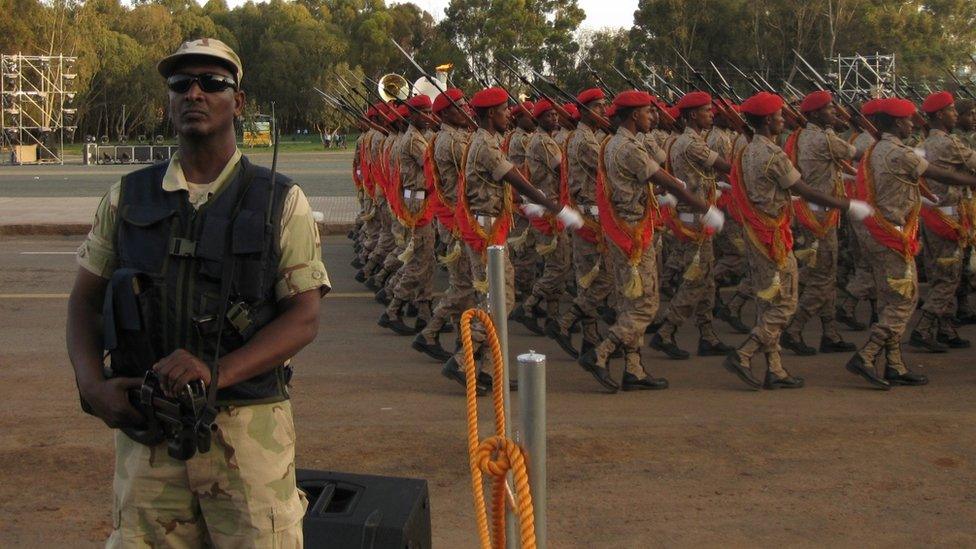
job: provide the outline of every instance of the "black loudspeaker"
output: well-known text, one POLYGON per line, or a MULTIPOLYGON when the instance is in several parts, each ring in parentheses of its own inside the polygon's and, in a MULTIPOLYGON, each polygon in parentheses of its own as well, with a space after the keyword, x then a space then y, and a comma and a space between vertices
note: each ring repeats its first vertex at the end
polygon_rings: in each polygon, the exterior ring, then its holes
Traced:
POLYGON ((309 505, 303 523, 305 548, 354 549, 427 549, 431 547, 431 527, 428 488, 426 480, 365 475, 298 469, 296 473, 298 486, 307 494, 309 505))

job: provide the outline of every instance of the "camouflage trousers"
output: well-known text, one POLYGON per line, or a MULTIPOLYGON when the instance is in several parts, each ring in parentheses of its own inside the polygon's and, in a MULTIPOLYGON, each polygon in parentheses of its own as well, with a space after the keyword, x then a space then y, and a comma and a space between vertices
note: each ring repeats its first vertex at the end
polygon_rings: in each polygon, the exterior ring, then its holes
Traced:
MULTIPOLYGON (((476 308, 492 313, 489 306, 487 287, 488 276, 487 269, 487 250, 483 258, 481 253, 475 251, 469 247, 465 246, 465 250, 470 267, 472 281, 476 290, 476 308)), ((507 318, 514 308, 515 304, 515 273, 507 245, 504 252, 505 310, 503 314, 507 318)), ((471 325, 471 334, 473 346, 476 353, 486 341, 486 333, 485 328, 480 322, 474 321, 471 325)), ((463 349, 459 346, 456 356, 459 363, 463 365, 463 349)), ((460 329, 457 334, 460 336, 460 329)))
POLYGON ((539 252, 544 264, 542 274, 535 280, 530 294, 543 301, 558 301, 565 292, 568 276, 571 271, 571 251, 568 234, 564 232, 556 232, 552 235, 546 235, 534 229, 537 252, 539 247, 547 248, 546 253, 539 252))
POLYGON ((464 311, 474 306, 476 299, 474 287, 472 282, 471 267, 464 242, 459 237, 455 237, 452 232, 442 225, 438 224, 437 231, 449 255, 453 254, 457 246, 460 252, 459 256, 445 264, 448 275, 448 286, 435 307, 432 319, 424 330, 425 336, 432 340, 448 319, 459 320, 464 311))
MULTIPOLYGON (((400 269, 400 275, 393 292, 393 296, 405 302, 420 301, 428 301, 432 300, 434 267, 436 261, 435 252, 436 236, 434 223, 430 222, 422 227, 416 227, 411 231, 404 226, 405 249, 412 246, 413 252, 400 269)), ((419 208, 423 201, 415 199, 405 199, 405 206, 412 209, 419 208)))
POLYGON ((731 220, 727 220, 723 230, 713 237, 713 248, 716 258, 712 276, 719 286, 734 280, 746 278, 746 262, 744 254, 745 245, 741 226, 731 220))
POLYGON ((302 547, 302 521, 307 504, 304 494, 297 488, 294 463, 295 433, 290 401, 222 409, 216 418, 217 428, 210 451, 185 461, 174 460, 167 453, 165 443, 152 447, 139 444, 120 431, 115 435, 116 459, 114 482, 113 530, 106 544, 108 548, 129 547, 302 547))
MULTIPOLYGON (((643 337, 647 326, 653 320, 659 306, 659 290, 654 246, 648 246, 641 256, 636 268, 641 280, 641 293, 633 298, 626 296, 623 290, 618 291, 616 306, 617 318, 615 324, 610 327, 609 334, 628 349, 639 349, 643 344, 643 337)), ((625 288, 631 281, 633 271, 625 254, 615 244, 608 244, 608 264, 613 276, 613 283, 619 289, 625 288)), ((644 377, 643 371, 633 373, 639 377, 644 377)))
POLYGON ((521 300, 530 295, 535 281, 538 276, 538 266, 540 258, 536 248, 536 231, 532 229, 530 222, 524 216, 514 215, 514 225, 509 236, 509 249, 515 274, 514 282, 516 294, 521 300), (513 241, 519 241, 517 245, 513 241))
MULTIPOLYGON (((781 267, 767 257, 764 252, 751 243, 746 244, 746 255, 753 285, 757 291, 756 302, 757 321, 750 334, 762 345, 762 351, 766 353, 780 353, 779 339, 783 329, 790 321, 796 310, 798 289, 798 270, 795 256, 790 252, 785 264, 781 267)), ((781 378, 786 373, 773 370, 781 378)), ((770 361, 771 370, 776 366, 770 361)))
POLYGON ((795 231, 798 240, 804 242, 804 251, 797 252, 806 256, 799 273, 800 290, 797 310, 788 330, 791 334, 798 335, 807 321, 812 318, 820 318, 823 325, 823 335, 833 341, 841 340, 841 336, 837 329, 835 318, 835 309, 837 290, 838 234, 837 228, 829 229, 823 238, 819 238, 804 227, 798 227, 795 231))
POLYGON ((962 281, 963 267, 963 250, 955 240, 947 240, 935 234, 924 226, 921 228, 922 248, 922 258, 929 288, 922 309, 938 317, 955 316, 957 307, 957 288, 962 281))
MULTIPOLYGON (((602 305, 610 298, 614 288, 614 279, 605 255, 597 244, 589 242, 576 234, 572 234, 572 260, 577 290, 577 294, 573 302, 583 315, 583 337, 585 341, 596 343, 599 339, 599 335, 596 331, 596 320, 599 314, 598 307, 602 305)), ((565 331, 569 331, 572 314, 560 316, 560 328, 565 331)), ((609 242, 606 246, 612 246, 609 242)))
POLYGON ((369 255, 368 261, 381 267, 388 254, 395 248, 396 244, 392 226, 396 223, 384 199, 381 199, 376 202, 376 216, 379 220, 379 225, 377 231, 376 243, 369 255))
POLYGON ((674 238, 671 242, 673 246, 670 253, 670 260, 675 269, 682 274, 678 277, 678 288, 668 305, 665 318, 668 323, 676 327, 681 325, 693 314, 696 326, 708 325, 712 323, 715 297, 714 255, 712 239, 706 239, 700 243, 674 238))
POLYGON ((918 299, 918 281, 915 261, 907 261, 898 253, 876 242, 862 226, 857 229, 862 248, 874 278, 874 285, 877 289, 878 309, 878 321, 870 327, 871 336, 880 341, 901 340, 907 325, 916 307, 918 299))
POLYGON ((851 252, 853 263, 853 271, 844 288, 847 294, 858 300, 873 299, 877 298, 878 289, 875 285, 875 278, 872 272, 872 262, 869 261, 865 238, 871 238, 866 232, 856 228, 854 223, 846 223, 849 235, 846 241, 851 252))

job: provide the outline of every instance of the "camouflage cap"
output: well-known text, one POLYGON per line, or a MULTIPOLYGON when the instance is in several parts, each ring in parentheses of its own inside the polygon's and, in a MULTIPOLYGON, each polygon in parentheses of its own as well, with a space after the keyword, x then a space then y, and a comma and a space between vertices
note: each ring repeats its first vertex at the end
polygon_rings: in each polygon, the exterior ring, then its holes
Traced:
POLYGON ((240 85, 243 74, 243 68, 239 57, 232 49, 220 40, 212 38, 202 38, 183 42, 175 52, 159 61, 157 65, 157 70, 164 78, 169 76, 182 59, 188 57, 209 57, 232 70, 238 85, 240 85))

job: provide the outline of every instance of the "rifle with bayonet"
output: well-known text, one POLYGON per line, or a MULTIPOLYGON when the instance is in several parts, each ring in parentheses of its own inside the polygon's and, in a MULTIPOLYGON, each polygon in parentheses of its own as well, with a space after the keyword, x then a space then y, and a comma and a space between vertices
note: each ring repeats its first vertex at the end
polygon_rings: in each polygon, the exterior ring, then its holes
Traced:
POLYGON ((313 87, 314 90, 319 93, 328 104, 338 111, 344 114, 353 121, 358 121, 387 136, 390 132, 384 127, 377 124, 370 120, 361 113, 347 104, 342 100, 328 94, 320 89, 313 87))
MULTIPOLYGON (((434 85, 442 95, 446 90, 442 85, 440 81, 430 75, 417 63, 413 57, 409 54, 391 37, 390 40, 415 68, 419 72, 430 82, 434 85)), ((472 128, 477 127, 477 124, 471 115, 464 109, 452 98, 448 94, 443 95, 448 99, 452 106, 464 114, 472 128)))
POLYGON ((733 107, 705 77, 699 70, 692 66, 688 60, 675 48, 676 54, 698 80, 702 82, 712 96, 712 104, 737 132, 741 133, 744 132, 745 122, 739 113, 735 111, 733 107))
POLYGON ((738 95, 733 86, 726 80, 724 76, 718 68, 713 62, 709 61, 710 64, 720 81, 723 89, 725 90, 725 94, 734 99, 739 103, 743 101, 742 97, 738 95))
MULTIPOLYGON (((657 110, 659 118, 668 129, 675 127, 676 122, 672 116, 668 113, 666 109, 662 108, 658 101, 653 101, 652 103, 655 109, 657 110)), ((635 89, 640 89, 641 87, 637 83, 627 76, 619 69, 615 66, 611 64, 611 68, 622 78, 635 89)), ((653 95, 657 95, 656 91, 642 78, 645 87, 649 89, 653 95)))
POLYGON ((968 88, 955 74, 952 70, 947 68, 946 70, 952 79, 956 84, 959 90, 963 92, 965 95, 971 99, 976 99, 976 95, 970 90, 968 88))
POLYGON ((796 56, 806 68, 809 74, 799 71, 807 78, 819 89, 826 89, 832 93, 835 99, 838 114, 844 120, 851 122, 853 117, 857 117, 857 125, 869 133, 876 139, 880 140, 881 134, 870 120, 860 112, 857 106, 849 103, 845 106, 839 102, 846 98, 809 63, 805 59, 795 48, 793 51, 796 56))
MULTIPOLYGON (((547 85, 569 102, 577 106, 578 109, 584 110, 590 114, 594 119, 598 126, 606 130, 610 129, 610 121, 604 116, 600 115, 584 104, 579 101, 576 96, 571 94, 559 86, 554 82, 536 71, 525 61, 511 54, 512 60, 528 68, 533 73, 534 77, 547 85)), ((521 78, 521 73, 515 75, 521 78)))

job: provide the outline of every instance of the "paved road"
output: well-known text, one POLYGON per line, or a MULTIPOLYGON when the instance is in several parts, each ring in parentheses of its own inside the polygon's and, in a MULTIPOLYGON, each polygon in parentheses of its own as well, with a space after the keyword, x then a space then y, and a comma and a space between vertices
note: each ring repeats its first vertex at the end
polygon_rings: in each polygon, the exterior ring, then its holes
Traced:
MULTIPOLYGON (((137 165, 99 165, 87 166, 77 164, 22 166, 0 165, 0 197, 34 196, 45 197, 95 197, 103 195, 109 186, 123 175, 141 166, 137 165)), ((338 152, 286 152, 279 153, 279 171, 298 181, 308 196, 355 196, 350 177, 352 153, 348 151, 338 152)), ((267 152, 252 153, 245 151, 254 162, 267 166, 271 166, 271 154, 267 152)))
MULTIPOLYGON (((788 368, 809 380, 804 390, 750 393, 720 367, 719 358, 668 362, 652 351, 644 353, 656 374, 670 378, 672 389, 658 393, 604 395, 590 378, 552 344, 515 327, 511 333, 512 352, 533 348, 548 355, 550 547, 743 546, 976 546, 976 435, 976 351, 934 356, 909 353, 910 362, 926 361, 931 386, 881 393, 867 388, 840 367, 846 356, 784 357, 788 368)), ((460 388, 438 376, 439 365, 408 349, 408 340, 374 326, 381 309, 352 279, 348 241, 332 236, 325 241, 325 256, 336 289, 324 300, 319 339, 296 358, 294 401, 298 434, 298 466, 429 479, 435 547, 476 547, 465 444, 464 407, 460 388)), ((0 546, 97 546, 110 530, 112 452, 110 431, 80 412, 64 350, 64 311, 74 269, 72 254, 78 239, 0 239, 0 479, 0 546)), ((488 433, 489 405, 482 403, 483 433, 488 433)), ((696 340, 687 328, 679 337, 689 348, 696 340)), ((742 337, 723 332, 725 340, 736 343, 742 337)), ((966 327, 963 335, 974 338, 976 329, 966 327)), ((862 334, 848 334, 854 341, 863 342, 862 334)))

